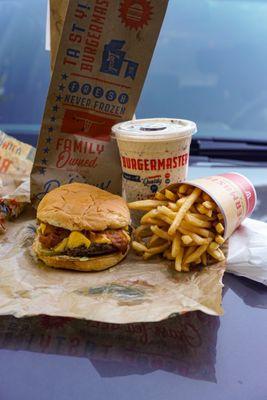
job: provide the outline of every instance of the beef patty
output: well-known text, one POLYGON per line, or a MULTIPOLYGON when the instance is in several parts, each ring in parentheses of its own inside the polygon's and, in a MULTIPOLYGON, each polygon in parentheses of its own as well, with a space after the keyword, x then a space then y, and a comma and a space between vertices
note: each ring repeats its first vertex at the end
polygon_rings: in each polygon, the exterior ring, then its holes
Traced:
POLYGON ((111 244, 104 244, 92 243, 89 248, 86 248, 86 246, 82 246, 72 249, 66 249, 62 255, 66 255, 72 257, 94 257, 94 256, 110 254, 114 253, 118 251, 118 248, 115 247, 111 244))

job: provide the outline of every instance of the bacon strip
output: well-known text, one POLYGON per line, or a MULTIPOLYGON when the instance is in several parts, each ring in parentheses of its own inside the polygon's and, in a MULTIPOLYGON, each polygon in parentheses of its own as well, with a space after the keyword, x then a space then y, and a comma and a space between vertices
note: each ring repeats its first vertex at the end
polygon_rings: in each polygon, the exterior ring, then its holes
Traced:
POLYGON ((129 244, 127 239, 122 230, 121 229, 119 230, 107 230, 106 229, 105 234, 111 241, 113 246, 114 246, 120 251, 121 251, 123 255, 127 250, 129 244))
POLYGON ((62 228, 57 227, 50 225, 46 225, 46 226, 45 230, 43 234, 39 233, 39 240, 42 244, 44 247, 49 248, 49 249, 54 247, 62 241, 62 240, 70 235, 70 231, 62 228))
MULTIPOLYGON (((70 235, 71 231, 61 228, 50 225, 46 225, 44 233, 39 233, 39 240, 45 248, 51 249, 61 242, 62 240, 70 235)), ((128 244, 129 244, 127 238, 124 233, 122 229, 112 230, 110 229, 103 232, 97 232, 100 233, 105 233, 105 234, 111 242, 111 244, 124 254, 127 250, 128 244)), ((83 233, 89 238, 93 239, 93 232, 85 231, 83 233)))

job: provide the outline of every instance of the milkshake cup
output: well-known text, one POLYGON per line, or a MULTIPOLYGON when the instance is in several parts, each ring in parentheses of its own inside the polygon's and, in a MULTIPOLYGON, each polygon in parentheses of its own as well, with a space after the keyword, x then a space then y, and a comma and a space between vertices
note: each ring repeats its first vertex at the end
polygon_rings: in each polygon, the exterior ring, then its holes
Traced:
POLYGON ((128 202, 150 198, 158 191, 170 184, 184 181, 187 177, 190 147, 192 135, 197 131, 196 124, 191 121, 181 119, 153 118, 128 121, 114 125, 112 129, 113 135, 116 137, 119 149, 123 174, 123 195, 128 202))

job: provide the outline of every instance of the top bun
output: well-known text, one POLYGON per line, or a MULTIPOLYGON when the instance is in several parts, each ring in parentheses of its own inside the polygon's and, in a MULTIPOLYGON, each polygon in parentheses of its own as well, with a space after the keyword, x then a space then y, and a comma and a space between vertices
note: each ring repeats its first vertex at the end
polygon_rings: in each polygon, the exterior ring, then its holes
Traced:
POLYGON ((70 230, 91 230, 102 231, 109 228, 116 229, 130 225, 130 214, 125 200, 121 197, 87 184, 79 183, 71 183, 59 187, 46 194, 41 201, 37 209, 37 218, 42 222, 52 225, 70 230))

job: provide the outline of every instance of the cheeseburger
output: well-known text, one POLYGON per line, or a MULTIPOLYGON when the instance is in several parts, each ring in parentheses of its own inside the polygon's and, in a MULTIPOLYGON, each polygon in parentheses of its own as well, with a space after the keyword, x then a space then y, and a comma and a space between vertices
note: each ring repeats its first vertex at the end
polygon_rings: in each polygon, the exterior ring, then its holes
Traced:
POLYGON ((39 204, 37 211, 38 227, 33 249, 39 259, 49 266, 53 267, 86 271, 103 270, 115 265, 125 257, 129 249, 130 239, 130 215, 126 202, 120 197, 90 185, 79 183, 73 183, 64 185, 46 194, 39 204))

